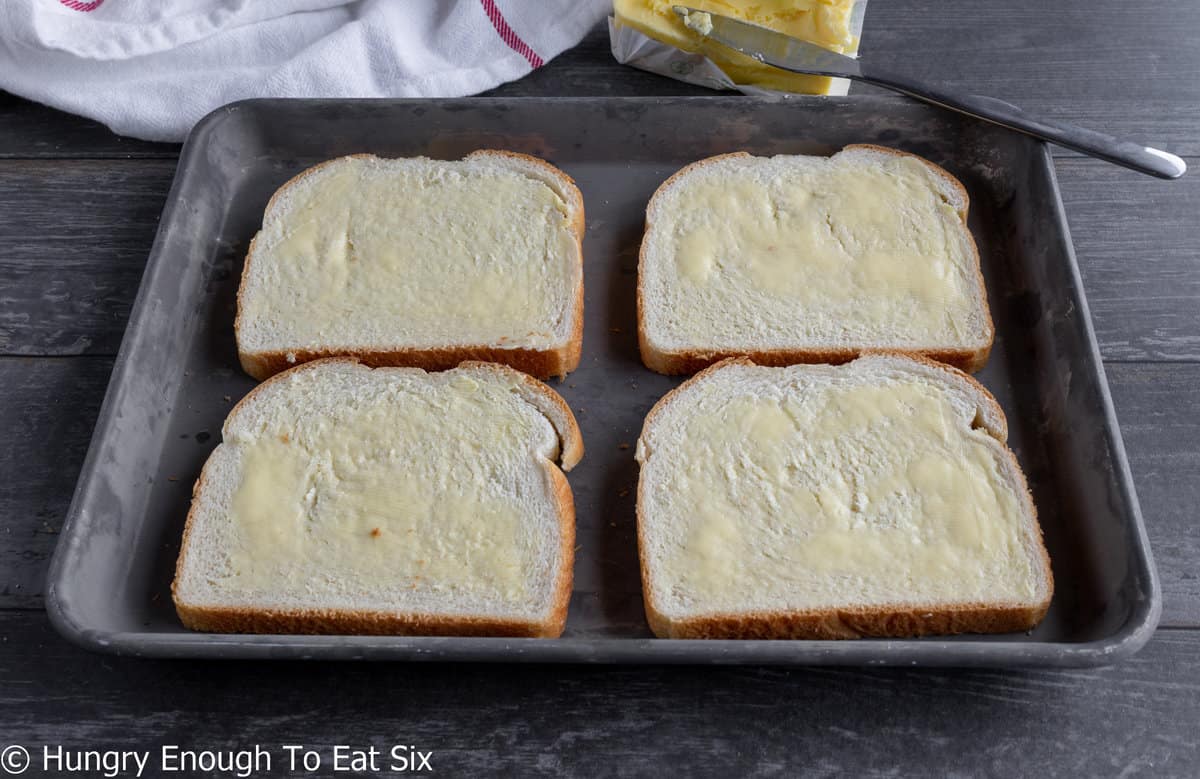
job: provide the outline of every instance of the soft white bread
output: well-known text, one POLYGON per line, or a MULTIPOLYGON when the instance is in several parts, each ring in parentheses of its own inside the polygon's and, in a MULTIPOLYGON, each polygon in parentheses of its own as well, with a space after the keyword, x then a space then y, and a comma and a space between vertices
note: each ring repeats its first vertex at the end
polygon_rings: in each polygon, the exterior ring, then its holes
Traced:
POLYGON ((649 203, 639 265, 638 299, 640 348, 645 365, 663 374, 689 373, 730 356, 747 356, 765 365, 846 361, 869 349, 885 349, 936 359, 972 372, 985 364, 994 336, 976 245, 967 226, 968 197, 963 186, 943 169, 915 155, 875 146, 853 145, 830 157, 784 156, 762 158, 738 152, 702 160, 682 169, 662 184, 649 203))
POLYGON ((485 149, 460 160, 384 159, 364 154, 338 158, 306 170, 281 187, 266 206, 262 228, 250 245, 241 279, 235 328, 240 360, 245 371, 260 380, 300 362, 327 356, 351 355, 370 365, 405 365, 434 370, 450 368, 467 359, 500 362, 542 378, 565 375, 579 363, 583 321, 582 238, 584 226, 583 198, 571 179, 555 166, 526 155, 485 149))
POLYGON ((574 527, 573 496, 562 472, 576 465, 584 451, 578 427, 566 403, 545 385, 507 366, 474 362, 437 374, 413 368, 369 368, 345 357, 315 361, 280 374, 255 388, 232 410, 223 427, 223 442, 213 451, 195 485, 172 590, 177 611, 185 627, 217 632, 500 635, 554 637, 563 630, 572 579, 574 527))
POLYGON ((1029 630, 1046 614, 1054 583, 1024 475, 1006 444, 1006 420, 992 396, 965 373, 929 360, 874 353, 841 366, 762 367, 738 357, 701 372, 662 399, 648 415, 639 443, 638 529, 647 620, 657 636, 676 638, 835 638, 1029 630))

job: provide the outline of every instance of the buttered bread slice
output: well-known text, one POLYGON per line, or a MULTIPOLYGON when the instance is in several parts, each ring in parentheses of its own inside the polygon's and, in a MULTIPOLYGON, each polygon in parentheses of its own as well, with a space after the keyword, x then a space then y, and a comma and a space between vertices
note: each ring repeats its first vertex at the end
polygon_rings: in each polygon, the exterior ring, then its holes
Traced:
POLYGON ((939 167, 913 155, 873 146, 850 146, 832 157, 723 155, 689 165, 664 182, 649 203, 640 258, 638 296, 640 347, 645 364, 655 371, 672 374, 692 372, 729 356, 747 356, 764 365, 846 361, 869 349, 886 349, 936 359, 973 372, 986 362, 994 335, 976 247, 966 222, 969 198, 960 183, 939 167))
POLYGON ((1039 622, 1048 608, 1054 584, 1035 512, 1021 469, 1006 443, 1006 420, 992 396, 966 374, 931 361, 894 355, 870 355, 841 366, 764 367, 736 358, 705 370, 662 399, 648 416, 636 450, 641 469, 638 493, 638 525, 645 606, 651 629, 662 638, 839 638, 1027 630, 1039 622))
POLYGON ((564 375, 578 365, 581 350, 583 293, 581 246, 585 211, 580 193, 566 173, 532 156, 499 151, 479 151, 459 161, 382 159, 364 154, 336 159, 306 170, 283 186, 268 203, 261 229, 250 246, 242 276, 235 329, 240 360, 245 370, 259 380, 302 361, 347 354, 373 365, 405 365, 433 370, 453 367, 464 359, 498 361, 542 378, 564 375))
POLYGON ((173 587, 176 609, 185 627, 206 631, 249 632, 558 636, 563 629, 572 579, 574 524, 573 497, 564 475, 582 456, 583 447, 577 424, 562 399, 542 383, 505 366, 472 362, 439 374, 412 368, 369 368, 351 359, 319 360, 280 374, 256 388, 232 410, 223 427, 223 442, 212 452, 194 489, 173 587))

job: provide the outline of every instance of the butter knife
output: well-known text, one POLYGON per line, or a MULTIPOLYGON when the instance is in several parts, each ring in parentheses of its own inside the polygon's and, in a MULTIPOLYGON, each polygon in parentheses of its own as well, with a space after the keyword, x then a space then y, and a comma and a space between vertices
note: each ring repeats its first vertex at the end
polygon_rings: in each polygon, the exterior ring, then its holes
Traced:
POLYGON ((1186 172, 1186 163, 1176 155, 1063 122, 1035 118, 1007 102, 986 96, 953 94, 926 85, 905 76, 885 71, 856 59, 748 22, 675 4, 673 8, 688 27, 719 43, 772 66, 796 73, 845 78, 873 84, 1044 140, 1109 162, 1164 179, 1176 179, 1186 172))

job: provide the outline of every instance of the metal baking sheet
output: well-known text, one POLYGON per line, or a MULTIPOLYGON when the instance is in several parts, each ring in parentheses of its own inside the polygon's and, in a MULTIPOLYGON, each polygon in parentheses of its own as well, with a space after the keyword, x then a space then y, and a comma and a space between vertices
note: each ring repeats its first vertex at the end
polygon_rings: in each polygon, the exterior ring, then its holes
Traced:
POLYGON ((185 147, 50 573, 47 603, 54 625, 69 639, 96 650, 149 656, 376 659, 491 661, 752 663, 988 666, 1105 664, 1130 655, 1147 641, 1160 617, 1161 595, 1095 341, 1048 151, 1041 143, 902 99, 870 96, 773 101, 723 96, 694 98, 468 99, 430 101, 260 100, 220 108, 197 126, 185 147), (647 410, 679 381, 644 369, 637 352, 634 290, 645 203, 658 184, 689 161, 724 152, 828 154, 855 141, 894 146, 928 157, 962 179, 971 197, 970 225, 978 241, 998 336, 989 364, 978 376, 1008 412, 1011 444, 1029 477, 1053 566, 1057 586, 1048 617, 1030 634, 894 640, 810 641, 689 641, 653 639, 644 619, 635 535, 636 438, 647 410), (227 635, 187 632, 174 614, 169 588, 193 482, 218 439, 226 411, 254 385, 238 368, 232 327, 242 259, 270 195, 287 178, 318 161, 353 152, 454 159, 478 148, 512 149, 545 158, 572 174, 584 194, 587 214, 585 257, 586 320, 582 365, 567 380, 553 384, 577 412, 588 454, 568 477, 576 498, 579 546, 568 623, 562 639, 227 635))

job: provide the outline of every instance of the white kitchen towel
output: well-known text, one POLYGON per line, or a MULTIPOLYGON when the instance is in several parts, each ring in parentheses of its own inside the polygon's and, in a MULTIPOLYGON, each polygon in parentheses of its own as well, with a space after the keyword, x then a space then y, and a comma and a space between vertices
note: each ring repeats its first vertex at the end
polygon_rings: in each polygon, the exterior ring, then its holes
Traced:
POLYGON ((0 0, 0 89, 58 108, 99 120, 118 133, 151 140, 179 141, 207 112, 232 101, 253 97, 452 97, 477 93, 522 76, 576 43, 611 10, 611 0, 0 0))

